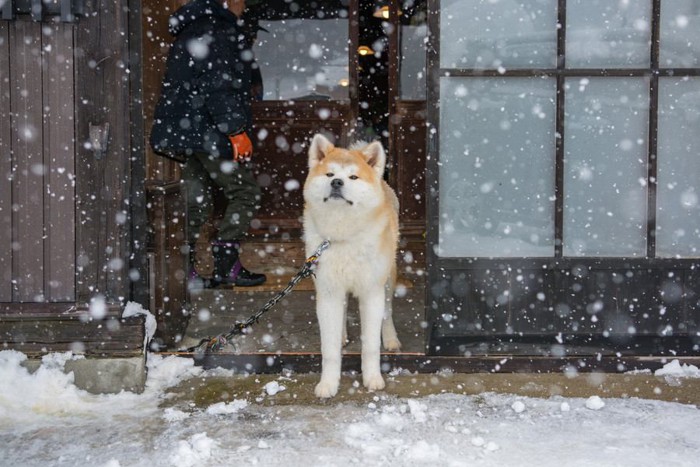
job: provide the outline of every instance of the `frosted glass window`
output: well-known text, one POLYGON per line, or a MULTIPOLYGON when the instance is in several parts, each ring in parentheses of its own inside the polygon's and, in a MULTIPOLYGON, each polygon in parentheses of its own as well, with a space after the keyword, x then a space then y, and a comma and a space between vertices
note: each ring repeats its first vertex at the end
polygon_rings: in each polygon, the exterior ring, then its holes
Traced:
POLYGON ((348 26, 348 19, 326 19, 322 20, 302 19, 293 19, 280 21, 260 21, 260 25, 270 32, 259 31, 254 48, 254 53, 262 74, 264 93, 263 100, 283 100, 297 98, 332 99, 340 100, 349 98, 348 85, 349 81, 348 26))
POLYGON ((563 252, 565 256, 646 256, 646 233, 648 122, 649 83, 646 78, 568 78, 565 84, 565 155, 563 252))
POLYGON ((440 12, 440 61, 443 68, 495 69, 504 68, 555 68, 556 62, 557 0, 503 1, 499 2, 476 0, 442 0, 440 12))
POLYGON ((646 68, 650 66, 651 14, 651 0, 628 0, 622 1, 600 0, 569 0, 567 4, 566 55, 566 68, 646 68))
POLYGON ((555 109, 556 81, 552 78, 475 78, 453 77, 440 80, 440 149, 439 174, 440 192, 439 205, 440 217, 438 255, 449 257, 551 257, 554 253, 554 214, 555 109))
POLYGON ((417 26, 412 26, 402 25, 400 29, 401 52, 400 61, 400 91, 402 99, 413 100, 426 100, 426 59, 425 40, 427 36, 427 25, 424 23, 417 26))
POLYGON ((660 78, 658 142, 657 227, 656 240, 656 254, 661 257, 700 257, 700 78, 660 78))
POLYGON ((700 67, 700 0, 675 0, 661 2, 660 55, 660 66, 668 68, 693 67, 700 67))

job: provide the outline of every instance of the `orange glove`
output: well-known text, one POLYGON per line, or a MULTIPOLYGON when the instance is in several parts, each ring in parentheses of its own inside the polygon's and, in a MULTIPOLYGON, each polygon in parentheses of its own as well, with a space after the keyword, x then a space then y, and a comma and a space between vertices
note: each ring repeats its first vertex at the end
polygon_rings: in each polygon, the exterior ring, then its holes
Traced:
POLYGON ((235 135, 230 135, 229 137, 233 150, 233 161, 245 161, 250 160, 253 152, 253 147, 252 142, 248 136, 245 132, 235 135))

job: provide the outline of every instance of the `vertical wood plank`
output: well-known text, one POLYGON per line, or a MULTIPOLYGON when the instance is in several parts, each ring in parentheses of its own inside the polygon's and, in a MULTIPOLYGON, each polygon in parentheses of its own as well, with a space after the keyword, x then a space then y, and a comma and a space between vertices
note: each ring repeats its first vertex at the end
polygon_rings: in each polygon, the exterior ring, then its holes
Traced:
POLYGON ((12 301, 42 301, 44 296, 43 231, 43 205, 44 177, 42 131, 42 104, 41 99, 42 85, 40 23, 21 20, 15 20, 10 27, 13 31, 15 40, 10 48, 10 82, 14 84, 11 88, 13 161, 14 165, 12 188, 13 208, 13 237, 16 247, 13 252, 13 278, 16 287, 12 301))
POLYGON ((128 277, 128 269, 131 250, 131 231, 128 220, 131 179, 131 124, 129 116, 130 102, 129 48, 128 35, 128 1, 122 0, 118 2, 110 1, 103 2, 111 10, 105 18, 113 19, 112 29, 107 29, 109 34, 103 35, 108 50, 113 50, 116 56, 114 65, 104 70, 104 87, 101 91, 105 104, 103 108, 107 110, 102 119, 110 124, 110 150, 105 159, 105 190, 107 211, 106 222, 106 241, 107 261, 105 289, 108 297, 120 301, 129 296, 131 284, 128 277))
POLYGON ((9 35, 10 23, 6 21, 0 21, 0 302, 10 302, 12 295, 12 231, 12 192, 10 179, 12 170, 12 151, 10 123, 11 119, 10 82, 10 52, 9 35))
POLYGON ((131 288, 131 300, 145 305, 149 301, 148 270, 148 259, 147 246, 151 230, 148 223, 147 206, 144 183, 146 176, 145 140, 144 135, 145 129, 143 99, 143 75, 142 64, 144 60, 143 49, 143 27, 141 2, 131 2, 129 9, 129 61, 132 65, 130 69, 130 132, 131 144, 130 163, 131 181, 129 201, 129 223, 131 230, 131 245, 129 267, 129 277, 131 288))
POLYGON ((100 291, 98 280, 101 263, 99 251, 104 249, 97 197, 101 197, 100 186, 100 174, 93 154, 85 147, 89 140, 89 123, 98 124, 95 114, 97 105, 94 88, 98 87, 97 78, 91 70, 100 58, 95 50, 95 41, 100 29, 98 13, 81 19, 76 32, 76 93, 79 99, 76 126, 76 209, 77 213, 76 226, 76 250, 77 278, 76 301, 85 302, 90 300, 93 290, 100 291))
POLYGON ((76 296, 77 301, 88 301, 97 294, 104 296, 111 303, 122 301, 129 296, 131 286, 128 276, 131 241, 128 216, 131 181, 130 168, 131 162, 129 78, 128 11, 128 0, 95 0, 93 14, 82 18, 78 23, 75 37, 76 49, 76 94, 79 100, 76 125, 76 200, 76 237, 78 272, 76 296), (110 124, 108 149, 100 158, 90 149, 89 124, 98 125, 110 124))
POLYGON ((178 163, 157 155, 152 150, 147 141, 153 120, 154 109, 160 94, 161 83, 165 71, 167 54, 174 38, 168 31, 169 16, 183 4, 177 0, 144 0, 142 11, 143 37, 143 103, 146 132, 146 176, 148 180, 156 180, 167 183, 180 179, 180 167, 178 163))
POLYGON ((44 193, 46 237, 44 248, 46 271, 46 299, 53 302, 70 301, 75 300, 75 193, 74 182, 75 170, 74 67, 73 52, 73 25, 68 23, 55 22, 44 27, 43 46, 44 52, 43 57, 44 73, 43 86, 46 105, 44 113, 44 164, 46 171, 47 186, 44 193))

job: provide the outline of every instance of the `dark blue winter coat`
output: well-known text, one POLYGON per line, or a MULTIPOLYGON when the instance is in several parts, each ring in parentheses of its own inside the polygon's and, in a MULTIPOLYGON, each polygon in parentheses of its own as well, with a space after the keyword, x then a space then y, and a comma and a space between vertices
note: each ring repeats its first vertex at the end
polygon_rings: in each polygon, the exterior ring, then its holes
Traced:
POLYGON ((253 57, 247 30, 234 14, 227 9, 217 0, 193 0, 178 10, 170 17, 169 30, 175 37, 168 56, 167 66, 160 97, 155 110, 150 139, 151 146, 158 153, 182 162, 192 153, 205 153, 223 157, 232 157, 232 148, 228 137, 250 129, 252 123, 250 94, 253 57))

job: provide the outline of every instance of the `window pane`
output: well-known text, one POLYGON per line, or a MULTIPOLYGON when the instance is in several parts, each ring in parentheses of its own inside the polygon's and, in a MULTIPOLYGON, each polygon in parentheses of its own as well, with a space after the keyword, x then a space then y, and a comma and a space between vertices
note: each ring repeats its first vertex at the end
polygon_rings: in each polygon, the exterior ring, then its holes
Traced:
POLYGON ((486 257, 553 256, 555 106, 556 84, 554 79, 528 78, 442 78, 440 109, 440 218, 438 255, 453 257, 486 257))
POLYGON ((622 1, 600 0, 568 0, 567 5, 566 55, 567 68, 644 68, 650 65, 650 34, 651 0, 628 0, 622 1))
POLYGON ((260 21, 260 25, 270 32, 259 31, 254 52, 262 74, 264 91, 263 100, 280 100, 304 97, 327 99, 347 99, 349 95, 348 90, 348 19, 326 19, 322 20, 302 19, 277 21, 260 21))
POLYGON ((526 2, 497 2, 477 0, 445 0, 441 2, 440 19, 440 59, 442 68, 472 68, 481 69, 516 68, 554 68, 556 62, 557 0, 530 0, 526 2))
POLYGON ((649 84, 647 78, 571 78, 566 80, 565 119, 564 241, 564 256, 646 256, 647 159, 649 84))
POLYGON ((656 247, 657 257, 696 257, 700 256, 700 205, 699 201, 700 147, 700 78, 660 78, 658 145, 657 224, 656 247))
POLYGON ((427 36, 427 25, 424 23, 417 25, 402 25, 400 31, 401 50, 400 61, 400 90, 402 99, 411 100, 426 100, 426 59, 425 40, 427 36))
POLYGON ((661 2, 660 63, 661 67, 700 67, 700 0, 676 0, 671 2, 667 1, 661 2))

